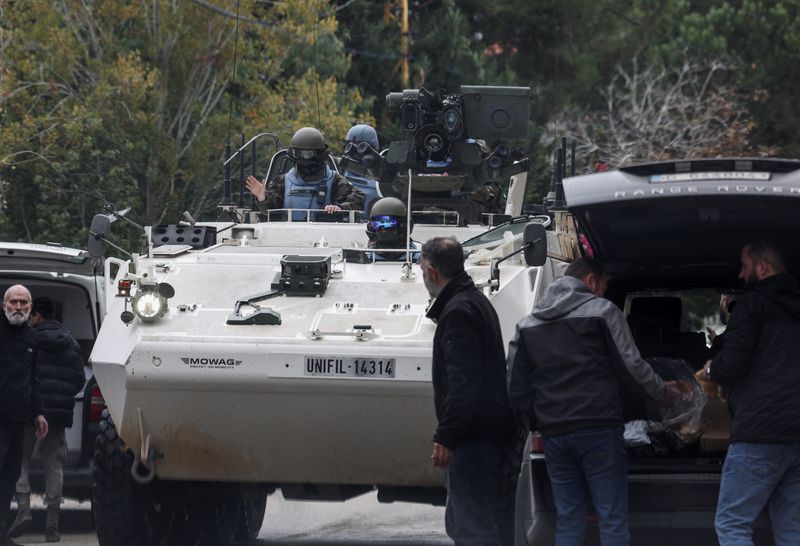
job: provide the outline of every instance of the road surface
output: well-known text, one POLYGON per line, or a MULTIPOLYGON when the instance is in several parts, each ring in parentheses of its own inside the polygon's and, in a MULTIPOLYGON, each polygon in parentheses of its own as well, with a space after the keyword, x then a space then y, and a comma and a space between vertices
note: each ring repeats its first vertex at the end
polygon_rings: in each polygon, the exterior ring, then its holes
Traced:
MULTIPOLYGON (((257 540, 241 544, 251 546, 453 546, 444 531, 444 508, 410 503, 398 503, 384 504, 378 503, 376 493, 365 495, 343 502, 319 502, 285 501, 278 491, 269 497, 264 525, 257 540)), ((60 546, 98 546, 93 528, 89 503, 67 502, 62 510, 60 546)), ((35 531, 17 540, 26 545, 44 544, 43 530, 45 513, 41 506, 40 500, 34 499, 35 531)))

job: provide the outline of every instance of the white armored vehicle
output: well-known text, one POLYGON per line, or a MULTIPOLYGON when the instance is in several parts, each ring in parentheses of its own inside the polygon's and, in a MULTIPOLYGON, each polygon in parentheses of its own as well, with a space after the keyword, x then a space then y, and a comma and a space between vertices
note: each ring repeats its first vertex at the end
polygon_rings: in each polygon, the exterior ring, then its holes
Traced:
MULTIPOLYGON (((243 220, 149 227, 147 252, 127 260, 106 259, 107 316, 92 352, 93 370, 108 407, 96 448, 95 521, 101 546, 168 544, 220 544, 256 537, 262 525, 267 495, 278 488, 289 499, 343 500, 376 489, 380 501, 404 500, 434 503, 443 499, 443 474, 430 463, 431 438, 435 429, 430 360, 435 324, 424 316, 430 299, 410 250, 396 260, 382 260, 366 247, 365 225, 349 211, 346 222, 331 222, 325 212, 308 212, 309 221, 259 221, 256 214, 233 209, 243 220)), ((545 217, 519 217, 493 228, 477 223, 468 225, 453 212, 416 216, 413 237, 419 242, 438 235, 453 235, 465 243, 467 271, 499 310, 506 342, 551 272, 525 262, 543 263, 545 217), (433 223, 433 217, 456 218, 455 222, 433 223)), ((89 244, 94 255, 102 253, 110 218, 97 215, 89 244)), ((429 181, 419 175, 404 187, 424 185, 429 181)), ((406 161, 394 145, 395 167, 406 161)), ((438 182, 456 179, 430 174, 438 182)), ((415 194, 411 209, 424 199, 415 194)), ((425 142, 441 147, 438 137, 425 142)))

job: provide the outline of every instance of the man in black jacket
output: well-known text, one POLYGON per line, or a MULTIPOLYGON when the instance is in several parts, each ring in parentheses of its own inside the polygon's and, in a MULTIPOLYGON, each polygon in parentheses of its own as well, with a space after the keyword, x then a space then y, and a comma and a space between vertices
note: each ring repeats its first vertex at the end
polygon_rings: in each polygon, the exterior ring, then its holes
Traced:
MULTIPOLYGON (((63 485, 63 465, 66 459, 67 449, 65 429, 72 426, 75 397, 85 383, 84 364, 79 345, 70 332, 55 319, 54 303, 48 298, 37 298, 34 303, 29 323, 34 328, 38 351, 37 367, 44 413, 49 425, 49 432, 46 438, 38 441, 39 451, 45 463, 45 488, 44 503, 47 508, 45 538, 47 542, 59 542, 58 524, 63 485)), ((29 463, 36 443, 33 429, 26 426, 21 474, 16 487, 16 494, 19 510, 9 532, 10 537, 20 537, 31 528, 33 523, 30 505, 29 463)))
POLYGON ((513 509, 503 493, 502 466, 515 432, 513 419, 505 387, 505 359, 503 343, 497 314, 489 301, 476 287, 465 271, 463 249, 455 239, 438 237, 428 241, 422 246, 420 264, 426 289, 435 300, 427 314, 437 325, 433 345, 432 368, 435 408, 438 421, 431 458, 435 466, 447 469, 447 502, 445 520, 447 534, 459 545, 499 545, 509 539, 508 511, 513 509))
POLYGON ((723 469, 715 526, 721 546, 752 544, 753 523, 764 507, 769 506, 770 518, 776 545, 800 545, 800 412, 800 282, 787 272, 784 255, 775 243, 758 241, 746 245, 742 248, 740 278, 750 289, 739 299, 730 319, 721 352, 705 365, 706 378, 727 388, 732 421, 730 444, 723 469))
POLYGON ((627 463, 623 434, 622 387, 632 388, 658 401, 673 390, 673 386, 665 384, 641 357, 623 314, 612 302, 603 298, 607 285, 602 266, 595 260, 584 256, 570 264, 563 275, 551 284, 531 314, 518 323, 508 354, 508 387, 512 408, 529 418, 529 427, 542 433, 547 468, 556 508, 556 543, 560 546, 582 546, 585 542, 588 500, 585 490, 587 485, 597 516, 603 546, 629 545, 627 463))
POLYGON ((42 438, 47 435, 47 422, 43 414, 36 368, 36 355, 34 333, 27 324, 30 312, 31 300, 30 292, 23 285, 14 285, 5 292, 3 303, 4 312, 0 319, 0 543, 4 546, 15 546, 16 542, 6 537, 6 523, 11 501, 20 469, 25 425, 34 420, 37 437, 42 438))

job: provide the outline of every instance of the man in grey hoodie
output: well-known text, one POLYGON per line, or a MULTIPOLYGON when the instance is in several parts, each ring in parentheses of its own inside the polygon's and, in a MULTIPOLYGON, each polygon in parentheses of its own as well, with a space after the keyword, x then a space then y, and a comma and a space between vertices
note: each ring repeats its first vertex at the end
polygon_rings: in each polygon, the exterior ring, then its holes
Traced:
POLYGON ((543 435, 545 457, 557 512, 556 545, 582 546, 585 542, 588 500, 584 491, 586 483, 597 514, 602 545, 629 545, 627 466, 623 429, 621 387, 633 388, 658 401, 672 393, 673 386, 665 384, 641 357, 622 311, 603 296, 608 285, 601 264, 592 258, 584 257, 569 264, 564 276, 552 282, 531 314, 519 322, 508 352, 508 385, 510 401, 517 413, 527 416, 531 430, 537 430, 543 435))

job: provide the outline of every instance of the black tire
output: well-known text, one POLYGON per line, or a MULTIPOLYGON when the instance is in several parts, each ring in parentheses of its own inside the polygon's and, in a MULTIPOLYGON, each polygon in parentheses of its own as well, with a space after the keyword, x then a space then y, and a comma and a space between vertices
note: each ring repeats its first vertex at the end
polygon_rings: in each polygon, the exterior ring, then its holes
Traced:
POLYGON ((235 540, 238 532, 239 524, 242 514, 245 509, 245 501, 239 498, 223 498, 216 501, 214 506, 215 518, 215 534, 221 544, 228 544, 235 540))
POLYGON ((268 490, 259 490, 256 495, 247 497, 243 500, 243 504, 235 536, 235 540, 253 540, 257 538, 264 521, 266 507, 268 494, 268 490))
POLYGON ((158 488, 153 484, 144 487, 134 483, 131 477, 130 469, 133 463, 133 453, 126 449, 109 415, 108 410, 104 410, 95 446, 94 469, 95 481, 92 502, 99 546, 169 546, 175 519, 174 509, 168 503, 161 500, 158 495, 158 488))

